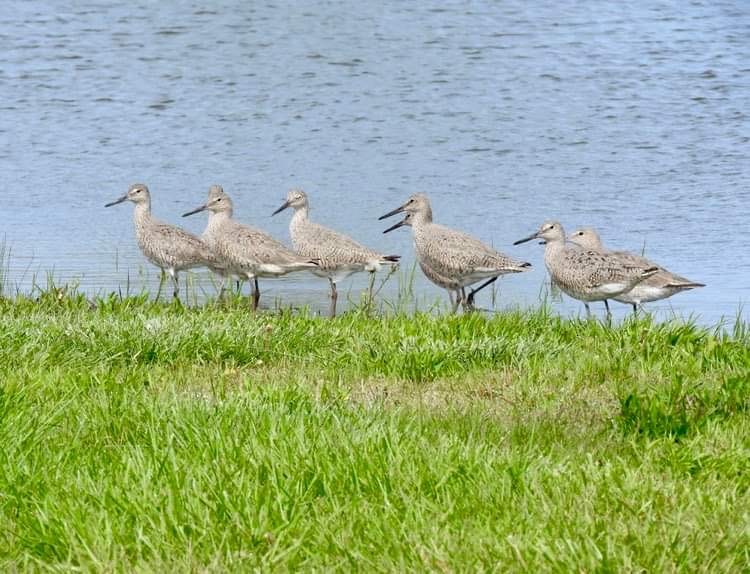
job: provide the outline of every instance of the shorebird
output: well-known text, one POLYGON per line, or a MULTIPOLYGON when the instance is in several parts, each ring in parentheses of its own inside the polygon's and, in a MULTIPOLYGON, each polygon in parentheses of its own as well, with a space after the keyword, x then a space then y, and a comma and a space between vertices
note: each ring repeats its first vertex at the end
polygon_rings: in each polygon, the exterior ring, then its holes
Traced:
POLYGON ((545 264, 553 281, 560 289, 571 297, 583 302, 590 318, 591 312, 588 303, 594 301, 604 301, 608 318, 612 318, 607 299, 622 295, 658 271, 657 266, 627 262, 611 254, 566 244, 564 230, 561 224, 555 221, 545 221, 536 233, 513 243, 517 245, 535 239, 542 239, 545 244, 545 264))
POLYGON ((203 235, 206 241, 228 272, 253 281, 253 310, 258 308, 260 297, 258 277, 278 277, 291 272, 318 269, 318 264, 309 258, 299 256, 265 232, 242 224, 233 219, 233 203, 221 186, 215 185, 210 188, 207 203, 184 214, 184 217, 208 210, 209 214, 208 223, 203 235))
POLYGON ((134 220, 137 242, 144 256, 152 263, 161 269, 162 273, 159 289, 160 294, 165 272, 170 276, 174 284, 173 297, 178 298, 179 290, 178 273, 184 270, 205 266, 218 273, 223 273, 223 267, 213 252, 201 239, 178 227, 161 222, 152 216, 150 192, 145 184, 132 184, 126 194, 116 200, 105 205, 105 208, 128 201, 135 203, 134 220))
POLYGON ((572 233, 569 240, 585 249, 609 253, 616 256, 621 260, 628 263, 658 268, 657 272, 636 285, 629 291, 615 297, 616 301, 632 305, 633 311, 637 314, 638 307, 644 303, 655 301, 670 297, 677 293, 695 288, 704 287, 704 284, 692 281, 671 272, 642 256, 625 251, 611 251, 605 249, 597 232, 591 228, 581 228, 572 233))
MULTIPOLYGON (((434 284, 444 289, 448 292, 453 312, 455 313, 463 295, 465 295, 463 288, 457 279, 446 276, 437 271, 422 260, 418 260, 419 267, 425 276, 434 284)), ((405 219, 398 224, 399 226, 411 226, 414 218, 414 213, 406 213, 405 219)))
POLYGON ((368 301, 372 303, 373 296, 374 274, 384 265, 396 264, 400 260, 400 255, 384 255, 362 245, 346 235, 308 220, 309 202, 306 193, 299 189, 293 189, 288 192, 286 201, 272 214, 273 216, 290 207, 295 209, 289 227, 294 248, 300 255, 314 259, 319 262, 319 267, 312 272, 319 276, 328 278, 331 291, 331 317, 336 315, 337 288, 336 284, 350 275, 357 272, 366 271, 370 273, 369 294, 368 301))
POLYGON ((407 202, 379 218, 381 220, 406 211, 405 219, 383 231, 387 233, 405 225, 412 228, 418 261, 426 276, 437 285, 456 293, 456 301, 451 297, 454 313, 460 303, 469 308, 476 292, 502 275, 528 271, 532 264, 511 258, 487 246, 476 238, 462 232, 434 223, 429 199, 424 193, 418 193, 411 196, 407 202), (465 291, 466 287, 488 278, 491 279, 467 297, 465 291), (442 279, 435 281, 429 274, 442 279))
MULTIPOLYGON (((236 276, 236 289, 239 294, 241 287, 241 280, 245 276, 241 273, 233 273, 231 269, 226 269, 218 274, 222 276, 223 280, 220 290, 219 298, 223 297, 227 288, 227 284, 231 285, 232 277, 236 276)), ((214 229, 209 225, 207 225, 200 237, 208 245, 213 249, 215 244, 215 236, 214 229)), ((218 198, 223 193, 223 188, 218 185, 213 185, 209 188, 208 201, 218 198)), ((209 220, 212 217, 209 211, 209 220)), ((183 217, 187 216, 183 213, 183 217)))

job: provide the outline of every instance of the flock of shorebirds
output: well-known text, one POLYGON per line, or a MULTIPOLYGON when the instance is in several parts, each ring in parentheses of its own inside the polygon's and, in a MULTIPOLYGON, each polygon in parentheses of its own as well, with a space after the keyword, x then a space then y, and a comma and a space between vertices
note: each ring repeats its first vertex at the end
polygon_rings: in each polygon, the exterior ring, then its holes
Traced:
MULTIPOLYGON (((332 229, 310 221, 308 196, 300 189, 289 190, 285 201, 272 215, 291 207, 294 211, 289 228, 294 250, 262 231, 233 220, 233 202, 220 185, 211 186, 206 203, 182 216, 208 211, 208 223, 202 235, 198 237, 176 226, 161 222, 152 216, 150 192, 145 184, 133 184, 122 197, 110 203, 106 207, 129 201, 135 204, 134 219, 137 242, 146 258, 162 270, 162 283, 168 273, 174 284, 174 298, 179 294, 178 272, 204 266, 223 277, 221 293, 233 277, 252 282, 252 307, 258 309, 260 297, 258 279, 278 277, 296 271, 307 271, 328 279, 331 293, 331 317, 336 313, 337 283, 356 272, 370 272, 369 301, 373 298, 374 274, 384 266, 397 265, 400 256, 379 253, 332 229)), ((583 302, 590 317, 589 302, 603 301, 610 318, 609 299, 631 304, 635 313, 641 304, 666 298, 684 290, 705 286, 677 275, 639 255, 623 251, 610 251, 604 248, 595 229, 582 228, 567 238, 560 222, 546 221, 535 233, 514 243, 519 244, 536 239, 545 245, 544 261, 553 283, 567 295, 583 302)), ((411 226, 419 266, 429 280, 449 292, 453 313, 461 306, 466 310, 473 310, 475 294, 502 275, 530 271, 531 264, 505 255, 467 234, 433 222, 431 206, 426 194, 416 193, 399 207, 381 216, 381 220, 403 212, 405 218, 383 232, 389 232, 403 226, 411 226), (467 294, 466 289, 483 281, 467 294)))

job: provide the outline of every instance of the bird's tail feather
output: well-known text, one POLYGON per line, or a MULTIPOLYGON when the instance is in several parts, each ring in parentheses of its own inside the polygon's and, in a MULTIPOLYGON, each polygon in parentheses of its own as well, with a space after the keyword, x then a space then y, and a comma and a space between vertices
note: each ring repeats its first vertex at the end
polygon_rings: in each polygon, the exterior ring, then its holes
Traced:
POLYGON ((687 281, 685 282, 673 282, 666 285, 669 287, 683 289, 690 289, 704 287, 707 285, 697 282, 687 281))

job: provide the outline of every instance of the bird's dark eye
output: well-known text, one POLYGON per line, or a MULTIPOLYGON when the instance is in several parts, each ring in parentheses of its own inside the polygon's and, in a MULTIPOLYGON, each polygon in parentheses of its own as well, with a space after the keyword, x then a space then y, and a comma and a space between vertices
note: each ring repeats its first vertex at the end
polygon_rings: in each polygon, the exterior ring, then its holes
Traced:
POLYGON ((137 189, 136 192, 137 193, 141 193, 142 190, 141 189, 137 189))
POLYGON ((222 201, 222 198, 218 198, 217 201, 220 202, 222 201))

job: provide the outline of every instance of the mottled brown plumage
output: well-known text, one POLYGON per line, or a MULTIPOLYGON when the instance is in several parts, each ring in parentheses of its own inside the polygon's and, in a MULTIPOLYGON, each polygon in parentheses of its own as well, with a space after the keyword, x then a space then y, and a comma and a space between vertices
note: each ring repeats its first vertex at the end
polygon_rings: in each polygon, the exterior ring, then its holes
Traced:
POLYGON ((531 269, 531 264, 506 256, 467 234, 432 222, 432 213, 429 200, 425 194, 418 193, 410 197, 408 201, 400 207, 381 217, 383 219, 401 212, 406 212, 406 219, 384 231, 388 232, 404 225, 412 226, 417 257, 421 267, 429 269, 432 274, 458 286, 460 301, 469 304, 463 292, 464 288, 485 279, 492 278, 511 273, 525 272, 531 269))
POLYGON ((664 299, 683 291, 705 286, 704 284, 695 282, 673 273, 642 256, 625 251, 612 251, 605 249, 597 232, 591 228, 582 228, 577 230, 570 236, 570 240, 584 249, 605 252, 616 257, 621 261, 628 264, 655 267, 659 270, 635 286, 631 290, 612 298, 617 301, 632 305, 634 312, 637 312, 637 307, 643 303, 664 299))
MULTIPOLYGON (((286 202, 273 213, 275 214, 291 206, 294 210, 289 228, 294 248, 296 252, 319 262, 319 269, 312 271, 317 275, 329 279, 332 299, 331 314, 335 316, 337 295, 336 284, 355 272, 367 271, 373 274, 384 265, 395 264, 401 257, 397 255, 385 255, 364 246, 346 235, 324 226, 320 225, 309 220, 309 204, 307 196, 302 190, 293 189, 288 192, 286 202)), ((371 275, 370 290, 370 301, 372 297, 373 275, 371 275)))
POLYGON ((177 297, 179 289, 178 272, 188 269, 205 266, 217 272, 224 272, 224 267, 208 245, 199 238, 188 232, 175 226, 161 222, 152 216, 150 192, 145 184, 132 184, 128 192, 117 200, 107 204, 106 208, 129 200, 135 204, 134 215, 135 231, 138 245, 145 257, 164 272, 168 273, 174 282, 174 296, 177 297))
POLYGON ((182 215, 186 216, 206 210, 210 211, 208 223, 203 235, 206 242, 216 254, 223 265, 230 272, 254 281, 253 306, 257 308, 260 297, 257 280, 261 277, 278 277, 291 272, 306 270, 314 270, 318 268, 317 262, 297 254, 263 231, 240 223, 233 219, 233 203, 221 186, 215 185, 210 188, 207 204, 182 215))
POLYGON ((607 299, 613 298, 630 290, 636 285, 657 272, 657 268, 651 265, 646 265, 624 261, 610 254, 590 249, 583 249, 566 243, 564 230, 561 224, 555 221, 546 221, 537 232, 526 238, 515 242, 517 244, 539 238, 545 241, 545 264, 554 283, 564 292, 573 298, 583 301, 587 311, 590 315, 588 303, 592 301, 604 301, 609 316, 610 314, 607 299))

